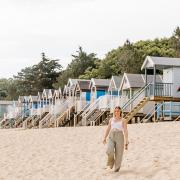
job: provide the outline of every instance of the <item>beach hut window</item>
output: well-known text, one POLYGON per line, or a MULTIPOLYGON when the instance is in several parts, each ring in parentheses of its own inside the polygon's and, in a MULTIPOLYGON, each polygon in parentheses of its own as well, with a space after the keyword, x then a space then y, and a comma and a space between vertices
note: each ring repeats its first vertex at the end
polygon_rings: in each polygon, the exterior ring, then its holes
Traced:
POLYGON ((38 108, 38 104, 36 103, 34 103, 34 108, 37 109, 38 108))
POLYGON ((93 86, 92 91, 95 92, 95 87, 94 88, 93 86))
POLYGON ((7 110, 6 106, 1 104, 0 107, 0 118, 3 118, 3 114, 7 112, 7 110))
POLYGON ((88 92, 86 92, 86 101, 90 101, 91 95, 90 91, 88 92))
POLYGON ((81 99, 80 98, 80 91, 77 91, 76 94, 77 100, 81 99))
POLYGON ((130 98, 130 91, 128 90, 124 91, 126 92, 126 96, 127 96, 129 100, 130 98))
POLYGON ((97 93, 97 98, 101 97, 99 96, 104 96, 105 95, 105 91, 103 90, 98 90, 97 93))
POLYGON ((118 95, 118 91, 112 91, 112 95, 118 95))

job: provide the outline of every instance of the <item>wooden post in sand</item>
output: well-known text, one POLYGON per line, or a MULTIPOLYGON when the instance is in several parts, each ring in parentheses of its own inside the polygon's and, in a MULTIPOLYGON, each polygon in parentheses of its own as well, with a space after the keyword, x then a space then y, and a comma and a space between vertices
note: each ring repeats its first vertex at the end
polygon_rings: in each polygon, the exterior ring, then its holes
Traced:
POLYGON ((74 116, 74 127, 76 127, 76 116, 74 116))
POLYGON ((137 123, 140 123, 140 117, 137 117, 137 123))
POLYGON ((132 124, 136 123, 135 122, 135 117, 133 117, 131 121, 132 124))

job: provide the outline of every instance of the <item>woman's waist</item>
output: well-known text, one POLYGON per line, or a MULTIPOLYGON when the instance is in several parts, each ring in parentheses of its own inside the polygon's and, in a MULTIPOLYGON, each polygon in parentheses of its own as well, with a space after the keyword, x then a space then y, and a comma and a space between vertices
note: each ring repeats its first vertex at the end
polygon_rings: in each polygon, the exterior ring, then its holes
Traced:
POLYGON ((112 132, 116 132, 123 133, 123 129, 115 128, 113 128, 109 131, 112 132))

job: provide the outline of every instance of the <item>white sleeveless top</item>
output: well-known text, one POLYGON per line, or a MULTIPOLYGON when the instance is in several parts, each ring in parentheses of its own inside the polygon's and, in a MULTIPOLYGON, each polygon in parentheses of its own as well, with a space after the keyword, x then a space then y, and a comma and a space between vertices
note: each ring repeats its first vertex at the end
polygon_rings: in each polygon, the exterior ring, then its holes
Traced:
POLYGON ((111 129, 116 129, 122 131, 124 130, 123 125, 123 121, 115 121, 115 118, 112 118, 111 123, 111 129))

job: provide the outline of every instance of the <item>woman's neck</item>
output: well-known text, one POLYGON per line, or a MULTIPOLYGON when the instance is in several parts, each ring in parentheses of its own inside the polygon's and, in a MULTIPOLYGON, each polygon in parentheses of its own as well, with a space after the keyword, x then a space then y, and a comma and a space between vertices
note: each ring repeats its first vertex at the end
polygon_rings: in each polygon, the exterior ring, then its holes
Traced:
POLYGON ((116 116, 113 118, 117 119, 121 119, 121 117, 120 116, 116 116))

